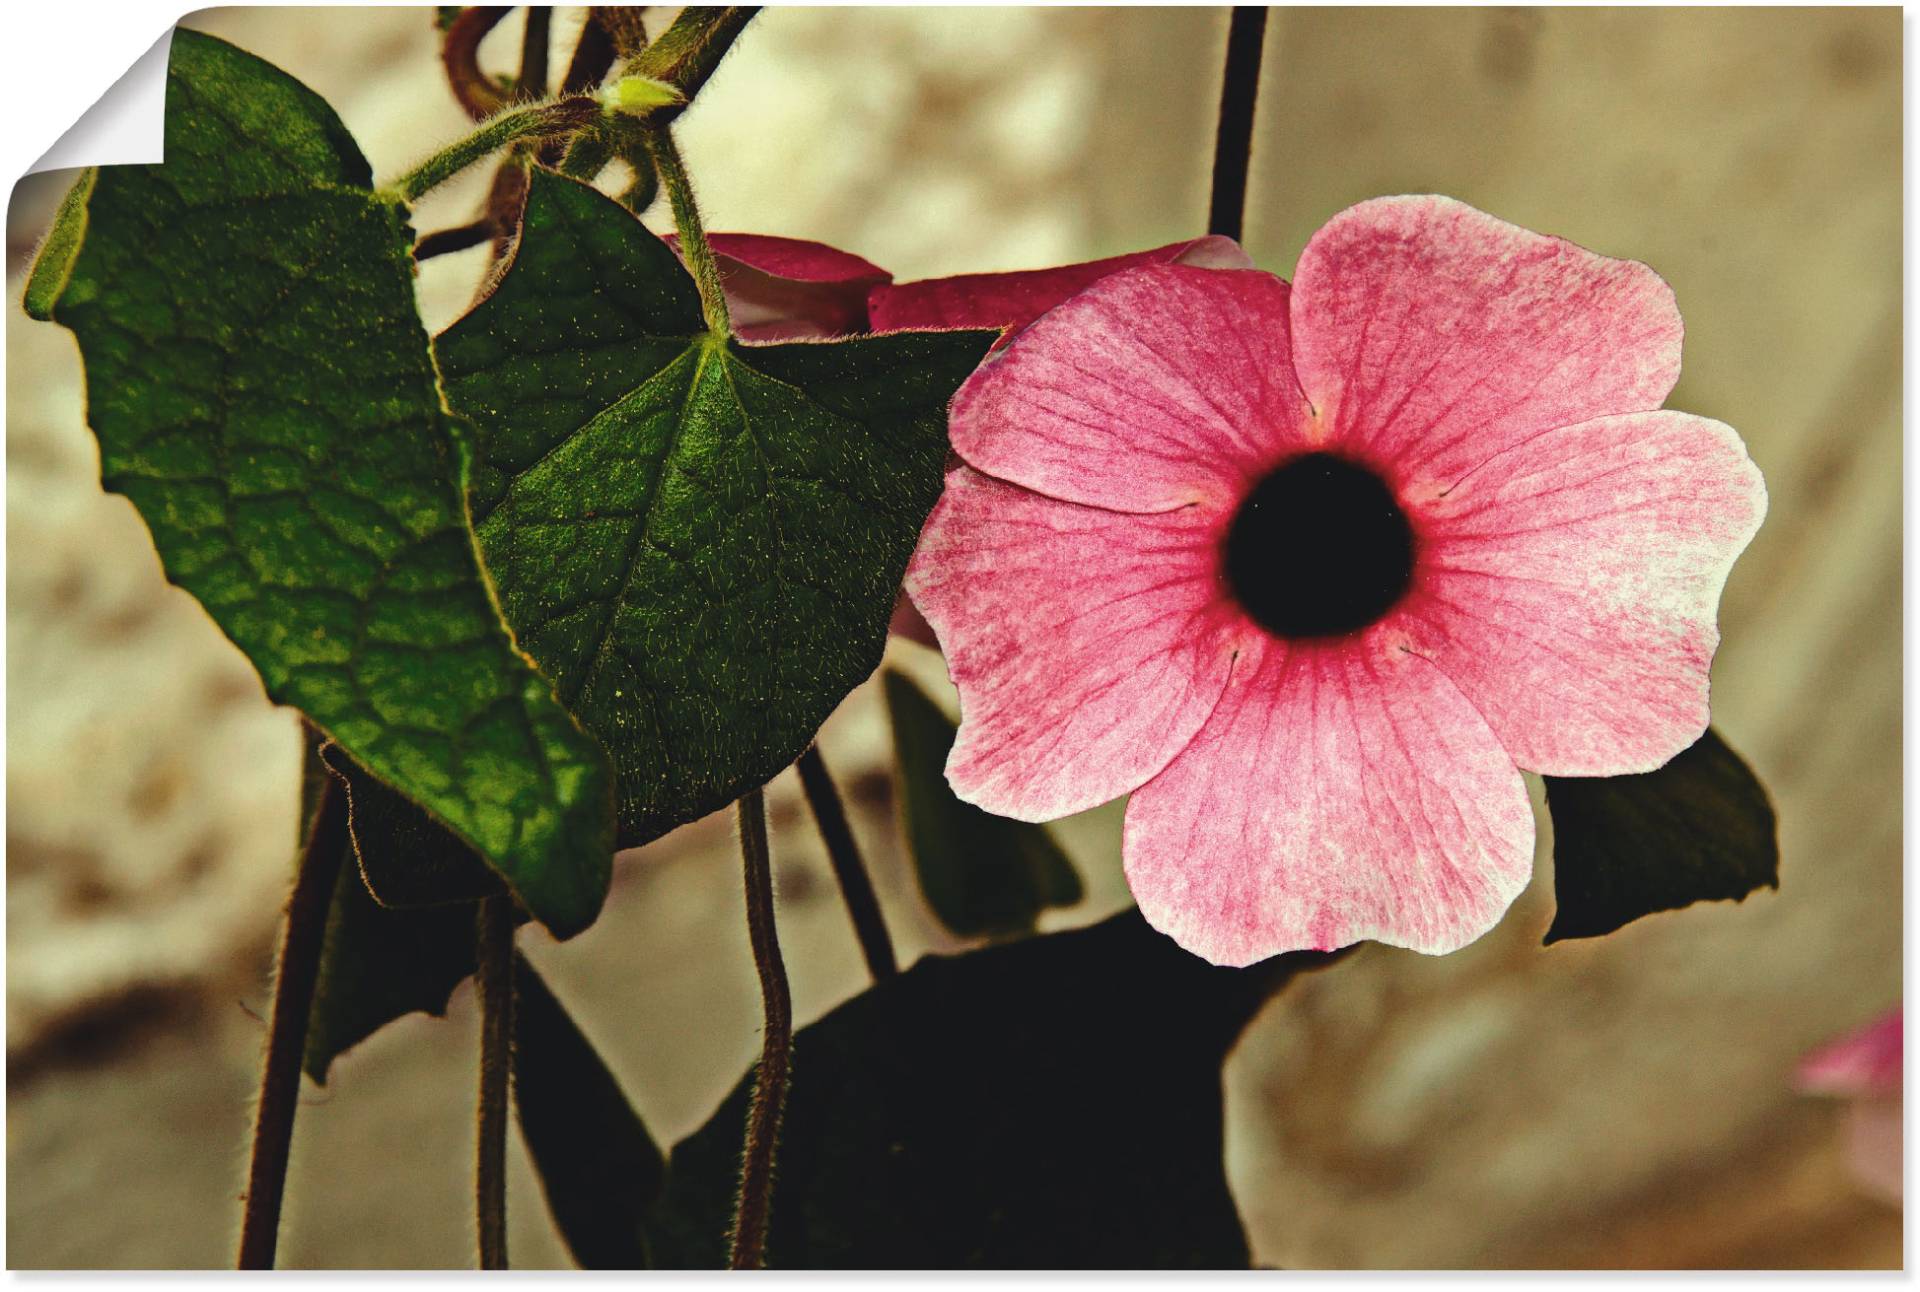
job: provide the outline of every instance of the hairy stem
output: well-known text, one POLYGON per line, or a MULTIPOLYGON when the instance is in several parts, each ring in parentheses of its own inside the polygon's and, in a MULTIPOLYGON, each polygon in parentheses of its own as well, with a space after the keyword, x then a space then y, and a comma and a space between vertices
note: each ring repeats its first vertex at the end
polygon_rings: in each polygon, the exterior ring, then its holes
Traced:
POLYGON ((764 1037, 749 1110, 733 1228, 729 1238, 730 1268, 749 1269, 765 1267, 777 1140, 791 1074, 792 1032, 791 1000, 775 926, 774 900, 763 791, 756 789, 741 798, 737 806, 743 860, 749 935, 763 997, 764 1037))
MULTIPOLYGON (((627 70, 677 86, 688 103, 693 100, 758 11, 759 6, 687 6, 660 37, 634 57, 627 70)), ((686 103, 662 111, 660 119, 668 122, 685 109, 686 103)))
POLYGON ((385 189, 409 203, 462 171, 518 140, 564 135, 595 123, 603 111, 597 100, 582 95, 515 108, 495 116, 466 137, 435 153, 385 189))
POLYGON ((442 43, 442 60, 449 84, 457 100, 474 120, 482 120, 506 105, 506 97, 499 84, 483 72, 478 63, 478 50, 482 41, 510 12, 510 6, 475 6, 464 9, 445 32, 442 43))
POLYGON ((897 959, 876 895, 849 823, 842 800, 817 745, 810 745, 798 760, 797 769, 859 941, 870 975, 876 983, 898 975, 897 959))
POLYGON ((731 335, 730 317, 722 288, 720 272, 706 237, 690 182, 669 127, 652 125, 644 133, 646 148, 662 187, 666 190, 672 209, 680 250, 696 282, 709 332, 723 340, 731 335))
POLYGON ((510 898, 498 896, 481 900, 477 914, 477 956, 475 982, 481 1020, 477 1127, 476 1194, 479 1269, 487 1270, 507 1269, 505 1161, 514 1001, 513 972, 514 921, 510 898))
POLYGON ((1242 237, 1255 108, 1268 12, 1264 6, 1235 6, 1232 10, 1215 145, 1208 224, 1208 232, 1238 239, 1242 237))
POLYGON ((249 1270, 273 1268, 311 1007, 321 961, 327 917, 348 841, 348 802, 340 781, 325 773, 286 911, 256 1117, 237 1266, 249 1270))

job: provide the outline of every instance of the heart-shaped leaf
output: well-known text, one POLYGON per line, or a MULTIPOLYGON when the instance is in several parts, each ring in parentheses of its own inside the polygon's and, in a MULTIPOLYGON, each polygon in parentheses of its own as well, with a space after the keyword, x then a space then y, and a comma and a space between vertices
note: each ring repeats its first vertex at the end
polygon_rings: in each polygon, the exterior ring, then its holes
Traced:
POLYGON ((619 771, 620 841, 635 845, 731 802, 796 759, 837 703, 878 665, 901 575, 943 480, 946 402, 996 338, 993 332, 905 333, 828 342, 748 346, 707 335, 692 282, 673 253, 621 205, 584 184, 535 168, 514 259, 490 295, 435 342, 451 405, 476 426, 473 518, 509 624, 581 721, 605 742, 619 771))
POLYGON ((1077 873, 1046 827, 995 816, 956 797, 943 772, 958 728, 909 677, 890 668, 882 677, 894 735, 905 831, 923 893, 940 921, 956 934, 968 937, 1007 937, 1031 932, 1045 908, 1077 904, 1083 892, 1077 873))
POLYGON ((1555 886, 1558 908, 1544 942, 1607 934, 1648 913, 1678 909, 1703 900, 1740 900, 1759 887, 1778 887, 1778 853, 1774 811, 1763 786, 1742 759, 1710 728, 1695 744, 1652 773, 1603 778, 1544 778, 1554 829, 1555 886))
MULTIPOLYGON (((1223 1166, 1221 1064, 1234 1039, 1262 1001, 1291 974, 1328 958, 1307 953, 1242 970, 1216 968, 1185 952, 1131 911, 1093 927, 1006 943, 957 957, 932 956, 837 1008, 796 1037, 793 1085, 783 1124, 771 1218, 769 1265, 784 1268, 1245 1268, 1249 1254, 1223 1166)), ((665 1199, 650 1224, 656 1263, 666 1268, 721 1265, 737 1179, 750 1082, 743 1080, 706 1125, 672 1151, 665 1199)))
POLYGON ((100 442, 104 486, 129 498, 148 524, 168 577, 195 595, 259 669, 270 697, 300 709, 361 767, 393 786, 485 856, 533 913, 562 937, 586 927, 601 908, 611 868, 611 785, 605 755, 554 698, 551 686, 514 647, 479 564, 465 513, 463 452, 442 400, 414 302, 407 211, 371 189, 367 163, 335 115, 313 92, 263 61, 214 38, 181 29, 171 43, 163 165, 110 167, 84 179, 33 277, 30 306, 74 330, 85 362, 89 420, 100 442))

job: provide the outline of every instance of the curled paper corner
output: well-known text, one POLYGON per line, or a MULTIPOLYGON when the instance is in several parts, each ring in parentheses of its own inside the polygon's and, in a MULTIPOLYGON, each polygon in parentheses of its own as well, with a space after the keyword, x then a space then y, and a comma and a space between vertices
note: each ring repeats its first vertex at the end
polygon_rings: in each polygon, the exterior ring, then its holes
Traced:
POLYGON ((159 37, 26 171, 28 175, 56 169, 125 164, 157 164, 163 160, 166 77, 170 47, 175 27, 170 24, 159 37))

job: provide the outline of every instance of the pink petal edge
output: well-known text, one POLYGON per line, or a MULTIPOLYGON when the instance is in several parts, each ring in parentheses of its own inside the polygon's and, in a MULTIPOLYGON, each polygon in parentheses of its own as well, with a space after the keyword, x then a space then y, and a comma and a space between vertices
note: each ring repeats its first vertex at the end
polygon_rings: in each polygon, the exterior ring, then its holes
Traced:
POLYGON ((1601 416, 1658 409, 1678 378, 1683 328, 1672 290, 1647 265, 1597 255, 1562 239, 1540 235, 1443 196, 1405 196, 1368 200, 1335 215, 1310 240, 1298 261, 1292 301, 1295 364, 1301 384, 1332 441, 1364 446, 1374 458, 1394 463, 1402 478, 1433 490, 1446 489, 1489 458, 1539 432, 1601 416))
POLYGON ((1489 460, 1442 497, 1408 501, 1422 541, 1414 588, 1389 621, 1404 631, 1406 648, 1432 660, 1475 705, 1520 767, 1556 776, 1606 776, 1652 771, 1692 744, 1707 728, 1710 665, 1718 642, 1717 607, 1732 566, 1757 531, 1766 512, 1766 487, 1738 434, 1725 424, 1673 410, 1601 418, 1539 434, 1489 460))
POLYGON ((1899 1093, 1903 1088, 1904 1025, 1903 1006, 1897 1006, 1863 1026, 1814 1051, 1802 1061, 1797 1074, 1797 1085, 1808 1093, 1848 1096, 1878 1096, 1899 1093))
POLYGON ((957 796, 1000 815, 1031 821, 1050 820, 1090 808, 1128 792, 1158 772, 1199 730, 1225 686, 1235 644, 1229 631, 1238 618, 1214 589, 1210 519, 1191 509, 1141 517, 1060 502, 960 466, 953 469, 907 573, 906 588, 946 649, 950 675, 960 693, 962 723, 946 771, 957 796))
POLYGON ((1216 964, 1240 966, 1296 949, 1329 950, 1368 938, 1432 954, 1454 951, 1489 931, 1527 884, 1533 867, 1534 823, 1526 788, 1515 765, 1471 704, 1431 664, 1393 648, 1386 634, 1365 633, 1339 640, 1291 643, 1268 639, 1236 660, 1233 680, 1204 728, 1167 768, 1133 794, 1125 818, 1123 856, 1128 885, 1147 920, 1187 949, 1216 964))
POLYGON ((1021 328, 1072 295, 1121 270, 1149 264, 1181 264, 1207 268, 1253 268, 1253 262, 1236 242, 1223 236, 1209 235, 1140 252, 1063 266, 1035 270, 964 275, 879 286, 870 293, 869 306, 874 331, 971 328, 1021 328))
POLYGON ((1198 504, 1216 513, 1229 509, 1271 464, 1308 442, 1308 409, 1293 378, 1288 333, 1288 287, 1284 281, 1260 271, 1149 265, 1112 274, 1042 316, 972 374, 955 397, 949 420, 953 450, 975 469, 1058 499, 1134 513, 1152 513, 1198 504))
MULTIPOLYGON (((888 272, 855 255, 817 242, 766 235, 717 233, 708 236, 719 266, 735 332, 742 340, 755 343, 830 338, 869 331, 867 297, 874 288, 891 280, 888 272)), ((667 234, 662 237, 678 254, 677 235, 667 234)))

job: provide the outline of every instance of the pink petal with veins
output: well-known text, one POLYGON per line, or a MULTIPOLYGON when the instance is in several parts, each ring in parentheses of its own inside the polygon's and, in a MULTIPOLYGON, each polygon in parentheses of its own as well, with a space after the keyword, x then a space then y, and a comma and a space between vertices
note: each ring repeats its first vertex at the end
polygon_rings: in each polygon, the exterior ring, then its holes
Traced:
POLYGON ((1731 566, 1758 529, 1766 509, 1766 486, 1735 431, 1721 423, 1678 412, 1660 411, 1603 418, 1539 434, 1485 462, 1443 497, 1407 500, 1423 535, 1413 591, 1394 616, 1408 629, 1409 648, 1433 660, 1477 707, 1520 767, 1555 776, 1612 776, 1656 769, 1697 740, 1707 727, 1709 668, 1718 640, 1716 609, 1731 566))
POLYGON ((1144 514, 1199 504, 1214 513, 1228 509, 1278 457, 1307 446, 1309 412, 1293 377, 1288 324, 1288 287, 1284 281, 1259 271, 1150 266, 1114 273, 1041 317, 977 370, 954 398, 949 426, 953 451, 978 470, 1066 501, 1144 514))
POLYGON ((1340 639, 1265 643, 1235 661, 1233 680, 1204 728, 1167 768, 1135 793, 1127 808, 1123 853, 1128 884, 1147 919, 1186 948, 1219 965, 1245 965, 1286 950, 1334 948, 1368 938, 1433 954, 1456 950, 1490 929, 1529 881, 1535 826, 1521 774, 1475 709, 1432 664, 1395 648, 1388 634, 1375 632, 1340 639))
POLYGON ((1311 238, 1298 263, 1292 303, 1295 363, 1302 386, 1332 439, 1366 445, 1374 456, 1396 463, 1403 477, 1440 489, 1535 433, 1601 416, 1658 409, 1679 376, 1682 326, 1671 289, 1646 265, 1598 256, 1567 241, 1526 231, 1448 197, 1380 197, 1337 214, 1311 238))
POLYGON ((1238 616, 1217 592, 1213 576, 1212 519, 1193 508, 1142 517, 1059 502, 959 466, 953 469, 907 574, 906 588, 937 633, 961 696, 962 724, 946 770, 956 795, 999 815, 1044 821, 1096 806, 1136 787, 1160 770, 1200 728, 1226 683, 1238 616))

